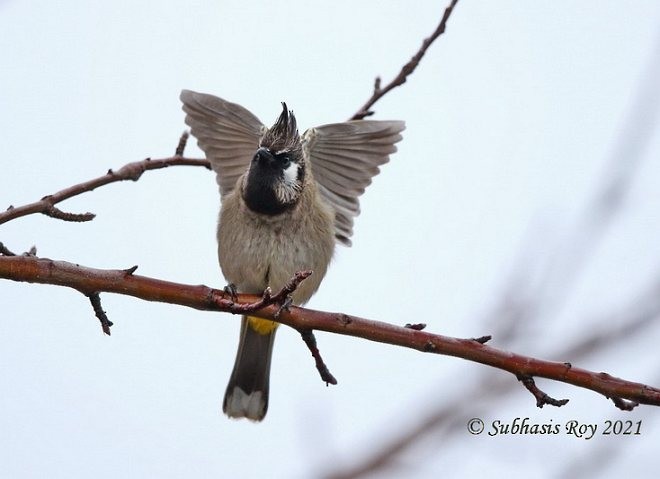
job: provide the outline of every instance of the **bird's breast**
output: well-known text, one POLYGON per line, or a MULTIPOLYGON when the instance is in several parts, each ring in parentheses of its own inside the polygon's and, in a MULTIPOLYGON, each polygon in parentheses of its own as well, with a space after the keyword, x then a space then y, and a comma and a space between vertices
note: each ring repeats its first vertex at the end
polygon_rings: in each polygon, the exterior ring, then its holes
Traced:
POLYGON ((239 291, 259 294, 269 285, 274 292, 279 291, 298 270, 313 270, 313 275, 304 281, 292 296, 295 304, 301 304, 307 301, 317 289, 326 271, 334 250, 333 217, 324 208, 316 209, 302 203, 292 210, 276 216, 260 215, 250 211, 237 197, 227 197, 223 203, 218 226, 218 249, 220 265, 227 281, 235 284, 239 291))

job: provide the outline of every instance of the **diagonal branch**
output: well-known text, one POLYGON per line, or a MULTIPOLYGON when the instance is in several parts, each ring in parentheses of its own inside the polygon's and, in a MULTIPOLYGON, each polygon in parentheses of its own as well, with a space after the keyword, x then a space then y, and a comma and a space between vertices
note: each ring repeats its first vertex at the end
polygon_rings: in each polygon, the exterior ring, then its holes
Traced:
POLYGON ((186 158, 177 155, 172 157, 152 160, 148 158, 144 160, 130 163, 115 171, 111 169, 104 175, 69 187, 51 195, 46 196, 39 200, 29 204, 17 207, 10 206, 6 211, 0 213, 0 225, 14 219, 36 213, 40 213, 66 221, 91 221, 95 215, 91 213, 76 214, 64 212, 54 207, 54 205, 70 198, 111 183, 129 180, 137 181, 145 171, 165 168, 176 165, 201 166, 210 169, 210 163, 206 160, 186 158))
POLYGON ((412 74, 419 64, 428 49, 435 40, 445 32, 447 22, 459 0, 452 0, 445 10, 442 19, 434 31, 429 37, 424 39, 420 48, 417 52, 401 69, 398 75, 386 86, 381 88, 381 81, 380 77, 375 78, 372 96, 366 102, 349 120, 360 120, 375 113, 370 110, 375 103, 386 94, 393 89, 403 84, 407 81, 407 77, 412 74))
MULTIPOLYGON (((294 307, 284 310, 277 304, 270 304, 249 314, 280 322, 301 331, 318 330, 357 337, 373 341, 414 349, 419 351, 457 357, 503 370, 513 374, 517 377, 541 377, 592 390, 612 400, 618 406, 635 403, 653 405, 660 405, 660 389, 575 367, 569 363, 553 362, 520 355, 488 346, 476 340, 447 337, 411 328, 402 327, 345 314, 318 311, 294 307)), ((195 286, 175 283, 132 274, 134 270, 104 270, 89 268, 70 263, 31 256, 0 256, 0 278, 17 281, 65 286, 75 289, 88 296, 95 293, 106 292, 128 295, 150 301, 166 302, 203 310, 238 313, 237 304, 226 296, 225 292, 200 285, 195 286)), ((254 303, 263 299, 258 296, 241 294, 236 299, 238 303, 254 303)))

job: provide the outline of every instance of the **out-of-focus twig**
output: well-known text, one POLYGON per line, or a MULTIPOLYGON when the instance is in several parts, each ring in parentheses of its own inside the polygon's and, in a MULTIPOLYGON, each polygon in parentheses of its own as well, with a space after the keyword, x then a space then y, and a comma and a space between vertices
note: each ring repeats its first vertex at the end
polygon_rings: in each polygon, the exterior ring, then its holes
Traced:
MULTIPOLYGON (((523 256, 515 270, 517 274, 502 293, 500 301, 486 316, 488 329, 496 328, 494 336, 509 344, 529 331, 550 311, 557 311, 568 295, 600 239, 621 210, 648 145, 656 128, 660 111, 660 89, 656 88, 660 81, 660 38, 642 76, 620 134, 607 160, 604 174, 589 202, 584 205, 581 216, 560 248, 539 266, 538 241, 533 242, 537 248, 523 256)), ((381 471, 394 464, 403 452, 409 450, 426 437, 464 413, 475 414, 474 408, 461 398, 477 396, 487 390, 491 407, 495 404, 493 399, 511 392, 512 386, 501 378, 481 376, 458 400, 446 403, 414 420, 410 428, 391 438, 377 450, 369 452, 361 461, 343 469, 333 469, 327 477, 347 479, 354 479, 381 471)), ((651 327, 660 315, 660 283, 651 285, 650 292, 634 299, 629 306, 612 317, 598 322, 601 326, 562 350, 556 352, 552 356, 576 361, 615 345, 621 345, 626 339, 651 327)), ((628 407, 634 404, 614 402, 617 407, 628 407)), ((443 429, 445 436, 460 429, 443 429)))
MULTIPOLYGON (((514 385, 504 377, 482 374, 470 386, 454 399, 445 401, 438 408, 432 408, 416 418, 411 418, 410 424, 400 430, 398 434, 388 439, 374 451, 368 452, 357 462, 351 465, 336 466, 324 476, 329 479, 355 479, 372 475, 387 468, 398 461, 403 454, 422 442, 424 438, 441 431, 445 441, 451 434, 464 433, 465 427, 464 418, 474 416, 485 417, 488 413, 473 402, 466 402, 465 397, 483 397, 486 391, 489 408, 493 408, 498 399, 509 395, 515 390, 514 385)), ((583 360, 593 354, 624 342, 648 329, 660 320, 660 277, 648 290, 637 296, 619 311, 610 313, 596 322, 602 326, 587 336, 580 338, 553 355, 559 358, 571 358, 574 362, 583 360)))

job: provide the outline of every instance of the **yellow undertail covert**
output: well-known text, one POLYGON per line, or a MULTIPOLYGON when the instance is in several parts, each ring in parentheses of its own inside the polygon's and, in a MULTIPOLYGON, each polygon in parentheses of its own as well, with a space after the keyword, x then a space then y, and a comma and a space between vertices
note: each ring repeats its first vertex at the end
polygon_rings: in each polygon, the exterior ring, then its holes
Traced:
POLYGON ((278 327, 279 323, 273 321, 255 317, 247 316, 248 324, 253 330, 262 335, 266 335, 271 333, 278 327))

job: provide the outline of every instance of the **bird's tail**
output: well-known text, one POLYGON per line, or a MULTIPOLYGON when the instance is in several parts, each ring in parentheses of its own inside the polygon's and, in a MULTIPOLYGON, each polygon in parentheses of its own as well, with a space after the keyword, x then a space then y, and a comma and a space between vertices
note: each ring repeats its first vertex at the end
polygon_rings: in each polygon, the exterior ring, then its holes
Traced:
POLYGON ((269 320, 243 315, 239 343, 235 363, 225 394, 223 404, 223 412, 231 418, 246 418, 256 421, 261 421, 266 414, 268 403, 270 366, 275 334, 278 323, 269 320))

